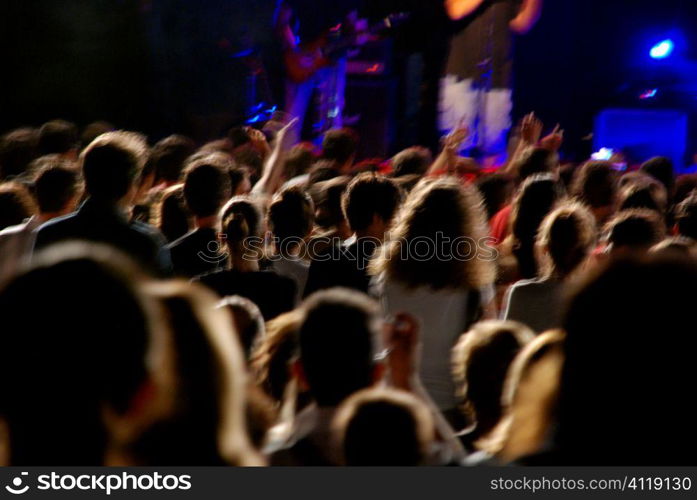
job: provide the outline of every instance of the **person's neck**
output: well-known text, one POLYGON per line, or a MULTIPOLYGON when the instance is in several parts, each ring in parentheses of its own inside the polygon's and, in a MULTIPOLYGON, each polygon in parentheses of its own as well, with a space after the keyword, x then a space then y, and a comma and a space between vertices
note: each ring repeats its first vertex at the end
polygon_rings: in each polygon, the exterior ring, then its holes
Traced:
POLYGON ((231 255, 228 269, 232 271, 241 272, 255 272, 259 271, 259 264, 257 259, 253 259, 245 258, 242 254, 241 256, 235 255, 231 255))
POLYGON ((67 214, 72 211, 68 211, 60 210, 62 211, 46 212, 42 212, 37 215, 36 218, 39 224, 42 224, 51 220, 55 218, 60 217, 67 214))
POLYGON ((218 215, 211 215, 213 216, 199 217, 195 217, 195 225, 197 229, 209 229, 207 228, 217 229, 220 225, 220 219, 218 215))

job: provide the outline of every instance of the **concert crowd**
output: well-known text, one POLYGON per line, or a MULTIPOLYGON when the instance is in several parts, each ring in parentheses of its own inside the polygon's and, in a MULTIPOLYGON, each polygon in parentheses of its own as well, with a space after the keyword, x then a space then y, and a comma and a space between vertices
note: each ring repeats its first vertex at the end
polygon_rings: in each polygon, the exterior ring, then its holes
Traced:
POLYGON ((152 144, 144 136, 101 121, 82 128, 61 119, 4 133, 0 142, 0 461, 8 465, 468 466, 497 465, 695 465, 696 440, 694 393, 696 338, 693 312, 697 283, 697 175, 677 175, 670 159, 657 156, 637 165, 617 157, 574 164, 559 160, 564 135, 556 128, 550 132, 532 113, 513 128, 506 163, 489 169, 460 154, 470 132, 464 126, 443 138, 439 152, 415 145, 390 158, 356 161, 360 137, 347 127, 326 131, 320 145, 293 143, 295 120, 273 120, 260 129, 237 126, 215 141, 200 145, 184 135, 172 135, 152 144))

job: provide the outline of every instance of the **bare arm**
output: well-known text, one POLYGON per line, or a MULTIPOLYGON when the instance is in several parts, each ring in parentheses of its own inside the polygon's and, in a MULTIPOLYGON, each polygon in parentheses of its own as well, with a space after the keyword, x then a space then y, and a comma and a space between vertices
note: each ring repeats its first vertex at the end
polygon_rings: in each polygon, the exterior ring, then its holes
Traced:
POLYGON ((469 134, 469 129, 462 125, 456 129, 445 139, 443 148, 440 154, 429 168, 426 175, 428 176, 441 174, 445 172, 450 172, 456 165, 461 146, 469 134))
POLYGON ((533 28, 538 21, 541 15, 543 0, 524 0, 520 11, 516 17, 510 22, 510 28, 514 33, 521 34, 526 34, 533 28))
POLYGON ((446 0, 445 5, 448 16, 453 20, 460 20, 471 14, 482 4, 484 0, 446 0))
POLYGON ((288 147, 286 140, 289 130, 296 125, 299 119, 295 118, 277 133, 274 146, 264 166, 262 176, 258 182, 253 187, 252 193, 256 195, 265 195, 269 196, 273 195, 280 186, 283 178, 283 168, 285 164, 285 159, 284 154, 288 147))
POLYGON ((294 49, 297 44, 297 39, 290 24, 293 12, 291 8, 283 2, 280 2, 276 10, 274 22, 276 34, 285 49, 294 49))

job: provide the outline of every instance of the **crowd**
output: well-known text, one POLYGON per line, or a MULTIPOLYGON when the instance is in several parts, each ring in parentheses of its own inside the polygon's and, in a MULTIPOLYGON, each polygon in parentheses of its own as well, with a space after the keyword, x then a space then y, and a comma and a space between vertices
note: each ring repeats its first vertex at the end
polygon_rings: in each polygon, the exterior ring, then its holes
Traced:
POLYGON ((348 128, 327 131, 320 146, 290 143, 296 122, 268 124, 261 130, 238 126, 218 140, 199 146, 186 136, 172 135, 151 146, 143 136, 99 121, 81 131, 72 123, 56 119, 39 127, 13 130, 0 137, 0 449, 0 463, 11 465, 491 465, 696 465, 697 436, 694 399, 696 334, 692 310, 697 292, 697 176, 676 176, 670 159, 658 157, 628 169, 613 160, 570 164, 559 161, 563 135, 557 128, 544 138, 541 121, 529 114, 513 132, 508 162, 492 171, 459 154, 469 132, 460 128, 444 138, 438 155, 416 146, 391 158, 356 162, 359 137, 348 128))

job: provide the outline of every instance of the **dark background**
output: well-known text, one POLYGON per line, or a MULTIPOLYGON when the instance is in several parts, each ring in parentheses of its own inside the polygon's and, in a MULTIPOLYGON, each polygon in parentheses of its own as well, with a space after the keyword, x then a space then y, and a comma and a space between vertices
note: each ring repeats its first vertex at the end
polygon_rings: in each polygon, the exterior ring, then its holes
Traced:
MULTIPOLYGON (((276 0, 0 0, 1 93, 0 127, 2 131, 22 125, 37 125, 51 118, 64 117, 83 125, 97 119, 109 120, 119 127, 143 130, 155 139, 172 132, 194 133, 203 139, 244 117, 247 95, 248 59, 232 57, 255 46, 266 65, 268 85, 257 85, 259 98, 279 99, 279 66, 270 26, 276 0)), ((697 36, 697 1, 691 0, 546 0, 543 18, 533 32, 518 41, 516 67, 516 117, 534 109, 550 126, 559 121, 567 131, 567 151, 584 156, 591 145, 582 139, 592 131, 593 118, 599 110, 611 106, 679 108, 695 114, 697 106, 697 36), (653 61, 647 56, 651 46, 676 28, 679 42, 675 57, 668 61, 653 61), (641 102, 636 98, 644 88, 660 88, 656 99, 641 102)), ((426 25, 413 27, 406 38, 415 50, 443 29, 433 17, 426 25)), ((366 0, 377 11, 407 3, 411 0, 366 0)), ((420 0, 417 5, 429 4, 428 0, 420 0)))

